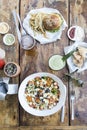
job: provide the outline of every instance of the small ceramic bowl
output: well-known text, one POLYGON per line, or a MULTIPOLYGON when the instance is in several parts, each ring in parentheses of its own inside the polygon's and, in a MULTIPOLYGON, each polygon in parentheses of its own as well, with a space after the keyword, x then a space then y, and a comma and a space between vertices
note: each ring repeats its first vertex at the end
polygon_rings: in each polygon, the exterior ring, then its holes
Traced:
POLYGON ((15 36, 12 34, 9 33, 7 34, 3 37, 3 40, 4 44, 9 46, 14 44, 15 42, 15 36))
POLYGON ((22 37, 21 43, 21 47, 25 50, 30 50, 34 47, 36 42, 35 39, 33 39, 30 35, 26 36, 26 35, 22 37))
POLYGON ((9 77, 15 77, 19 75, 21 70, 19 65, 17 63, 13 62, 9 62, 5 64, 7 65, 4 66, 4 73, 9 77))
POLYGON ((60 70, 64 68, 66 64, 66 62, 62 60, 63 56, 59 55, 55 55, 57 54, 53 55, 49 58, 48 64, 49 62, 49 67, 53 70, 60 70))
POLYGON ((5 22, 1 22, 0 25, 0 34, 6 34, 9 30, 9 25, 5 22))
POLYGON ((84 29, 82 27, 78 26, 71 26, 68 31, 67 34, 69 39, 73 41, 83 41, 85 37, 84 29))
POLYGON ((0 48, 0 59, 4 59, 6 54, 4 49, 0 48))

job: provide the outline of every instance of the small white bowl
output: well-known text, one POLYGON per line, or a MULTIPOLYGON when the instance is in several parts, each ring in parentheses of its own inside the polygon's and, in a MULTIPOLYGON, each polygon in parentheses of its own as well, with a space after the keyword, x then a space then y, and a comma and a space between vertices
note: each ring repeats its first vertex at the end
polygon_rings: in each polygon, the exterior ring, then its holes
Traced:
POLYGON ((0 59, 4 59, 6 54, 4 49, 0 48, 0 59))
POLYGON ((22 37, 21 46, 24 50, 30 50, 34 47, 36 42, 35 39, 33 39, 30 35, 26 36, 26 35, 22 37))
POLYGON ((9 33, 7 34, 3 37, 3 40, 4 44, 9 46, 14 44, 15 42, 15 36, 12 34, 9 33))
POLYGON ((69 39, 73 41, 83 41, 85 37, 84 29, 82 27, 75 25, 77 26, 71 26, 68 31, 67 34, 69 39))
POLYGON ((0 34, 6 34, 9 30, 9 25, 5 22, 1 22, 0 25, 0 34))

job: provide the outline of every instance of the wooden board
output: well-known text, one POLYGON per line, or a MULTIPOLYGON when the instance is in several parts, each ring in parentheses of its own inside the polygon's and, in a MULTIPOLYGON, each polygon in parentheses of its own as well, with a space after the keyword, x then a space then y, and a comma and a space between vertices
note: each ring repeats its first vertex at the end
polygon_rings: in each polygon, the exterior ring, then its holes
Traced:
MULTIPOLYGON (((28 51, 24 51, 23 49, 20 49, 20 60, 22 71, 20 77, 21 81, 26 77, 31 74, 33 73, 40 72, 49 72, 54 74, 61 78, 62 78, 64 73, 67 72, 66 68, 62 70, 58 71, 53 71, 49 68, 48 63, 49 57, 55 54, 59 54, 63 55, 64 51, 63 53, 64 45, 65 47, 68 43, 67 37, 66 34, 66 30, 64 30, 62 35, 61 40, 58 40, 57 42, 46 44, 48 45, 41 45, 41 44, 37 42, 35 46, 32 50, 28 51)), ((54 125, 52 126, 59 125, 68 125, 68 119, 69 121, 68 114, 68 100, 66 100, 65 115, 65 119, 64 123, 61 123, 60 120, 60 111, 51 116, 43 117, 37 117, 30 114, 29 114, 23 110, 21 106, 20 107, 20 125, 26 126, 25 125, 31 126, 40 125, 54 125)), ((21 1, 21 11, 20 9, 21 18, 24 19, 25 15, 30 9, 34 8, 34 9, 43 7, 43 1, 41 0, 33 0, 29 1, 27 0, 23 0, 25 1, 21 1), (30 5, 29 3, 30 1, 30 5)), ((66 21, 68 21, 68 17, 67 14, 68 10, 67 6, 69 5, 65 4, 68 2, 66 0, 64 1, 57 1, 53 0, 51 3, 48 1, 44 1, 46 2, 45 5, 46 7, 50 7, 58 9, 62 14, 64 17, 66 21)), ((66 82, 66 84, 68 90, 68 86, 66 82)))
POLYGON ((9 128, 3 127, 4 128, 1 127, 2 130, 87 130, 87 127, 85 126, 63 126, 65 127, 61 126, 37 126, 31 127, 33 126, 28 127, 30 126, 27 126, 23 127, 7 127, 9 128))
MULTIPOLYGON (((18 13, 19 11, 22 20, 22 22, 24 18, 31 9, 41 8, 44 6, 58 9, 64 17, 67 22, 68 26, 68 27, 72 25, 78 25, 84 28, 86 38, 84 40, 86 43, 87 39, 87 1, 85 0, 74 0, 76 1, 70 0, 19 0, 0 0, 0 22, 4 21, 8 23, 10 27, 9 33, 13 33, 14 34, 16 38, 16 42, 15 43, 12 47, 8 47, 3 44, 3 35, 0 34, 0 48, 4 49, 6 52, 5 62, 12 61, 14 61, 20 64, 21 68, 21 72, 20 77, 12 78, 10 79, 10 83, 19 83, 20 86, 20 84, 24 78, 25 78, 29 75, 38 72, 49 72, 54 74, 60 78, 61 79, 63 78, 64 74, 68 71, 67 67, 59 71, 54 71, 50 69, 48 65, 48 61, 51 55, 58 54, 64 55, 64 50, 63 52, 64 47, 68 45, 73 44, 73 42, 69 41, 66 34, 67 33, 67 29, 63 31, 61 39, 56 41, 56 42, 44 45, 42 45, 38 42, 36 42, 36 44, 34 48, 28 51, 23 50, 21 47, 19 48, 15 26, 12 14, 12 10, 15 9, 18 13)), ((83 88, 75 87, 76 98, 75 101, 75 119, 73 122, 70 117, 71 110, 70 101, 70 92, 71 86, 68 81, 66 83, 63 79, 63 81, 66 86, 67 90, 67 95, 65 107, 65 118, 64 123, 60 123, 60 118, 61 110, 56 113, 50 116, 44 117, 37 117, 30 114, 26 112, 25 111, 19 104, 18 97, 18 95, 7 95, 5 101, 0 101, 0 128, 3 130, 56 130, 87 130, 87 102, 86 104, 87 98, 87 80, 86 76, 87 74, 87 70, 83 72, 79 74, 77 74, 73 75, 80 78, 84 81, 84 85, 83 88)), ((3 70, 0 70, 0 77, 5 76, 3 70)))
MULTIPOLYGON (((6 100, 4 101, 0 101, 0 127, 2 126, 6 127, 4 126, 18 126, 19 124, 18 104, 17 94, 15 95, 9 95, 11 96, 7 95, 6 98, 6 100)), ((0 0, 0 22, 7 22, 9 24, 10 28, 9 33, 11 33, 15 35, 16 37, 17 35, 16 34, 15 27, 12 14, 12 10, 15 9, 16 9, 17 12, 19 9, 19 1, 17 0, 10 0, 12 1, 8 0, 7 1, 5 0, 0 0)), ((3 36, 5 36, 0 34, 0 47, 5 50, 6 53, 5 62, 12 61, 18 62, 18 45, 17 36, 16 38, 16 41, 14 45, 9 47, 5 45, 4 46, 3 40, 3 36)), ((19 83, 19 78, 17 77, 15 78, 10 79, 10 83, 19 83)), ((5 76, 6 76, 3 71, 4 70, 0 70, 0 77, 5 76)))
MULTIPOLYGON (((76 78, 77 77, 84 81, 84 84, 83 88, 81 88, 75 87, 76 98, 75 103, 75 120, 73 121, 71 121, 71 125, 87 125, 87 102, 86 104, 87 96, 87 92, 86 94, 87 88, 87 80, 86 76, 87 74, 87 70, 79 74, 76 74, 76 78)), ((72 25, 76 25, 80 26, 84 29, 85 33, 85 37, 86 36, 84 40, 86 43, 87 41, 87 15, 86 11, 87 9, 87 1, 85 0, 75 0, 77 1, 70 0, 70 26, 72 25)), ((70 43, 73 44, 73 43, 74 42, 70 43)))

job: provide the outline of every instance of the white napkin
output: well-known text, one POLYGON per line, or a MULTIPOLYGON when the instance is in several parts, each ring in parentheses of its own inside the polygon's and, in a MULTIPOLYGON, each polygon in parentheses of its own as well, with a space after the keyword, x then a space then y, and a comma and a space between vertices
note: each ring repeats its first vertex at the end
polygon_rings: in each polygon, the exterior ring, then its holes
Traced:
POLYGON ((8 90, 7 94, 14 95, 12 94, 17 94, 18 92, 18 84, 8 84, 8 90))
POLYGON ((66 22, 61 13, 57 10, 52 8, 48 8, 44 7, 45 8, 35 9, 30 11, 25 18, 23 22, 23 26, 28 33, 29 34, 35 39, 39 41, 41 43, 39 44, 44 44, 56 41, 56 40, 61 38, 62 32, 65 28, 66 26, 67 28, 67 26, 66 22), (29 26, 29 22, 31 15, 32 14, 39 13, 37 12, 42 12, 47 14, 48 12, 48 14, 53 13, 55 13, 60 14, 63 20, 63 24, 62 25, 58 31, 53 33, 47 31, 46 34, 47 38, 42 35, 43 34, 37 33, 36 32, 36 36, 30 25, 29 26))
MULTIPOLYGON (((77 73, 79 73, 87 69, 87 58, 85 61, 83 67, 79 68, 76 66, 74 64, 72 60, 72 56, 67 59, 67 63, 69 68, 70 73, 71 73, 78 69, 77 73)), ((86 47, 87 49, 87 43, 83 42, 75 42, 73 45, 65 47, 64 50, 65 54, 69 53, 70 52, 73 50, 74 50, 79 46, 86 47)))

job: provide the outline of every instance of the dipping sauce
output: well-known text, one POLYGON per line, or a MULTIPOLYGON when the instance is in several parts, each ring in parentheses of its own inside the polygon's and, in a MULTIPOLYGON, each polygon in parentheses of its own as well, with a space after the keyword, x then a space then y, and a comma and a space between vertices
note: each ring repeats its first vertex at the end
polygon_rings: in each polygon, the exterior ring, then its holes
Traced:
POLYGON ((32 49, 35 45, 35 40, 30 36, 26 35, 22 37, 21 46, 23 49, 28 50, 32 49))
POLYGON ((7 64, 5 67, 5 71, 8 75, 12 75, 16 74, 17 70, 17 66, 15 64, 11 63, 7 64))
POLYGON ((20 67, 17 63, 13 62, 8 62, 4 67, 4 72, 7 76, 12 77, 16 77, 20 72, 20 67))
POLYGON ((13 34, 6 34, 3 38, 3 40, 4 44, 9 46, 14 44, 15 40, 15 38, 13 34))
POLYGON ((75 28, 72 28, 69 32, 69 36, 73 39, 75 36, 75 28))
POLYGON ((9 25, 5 22, 1 22, 0 25, 0 33, 3 34, 7 33, 9 30, 9 25))
POLYGON ((68 35, 69 39, 73 40, 74 41, 83 41, 85 37, 85 34, 83 28, 79 26, 74 26, 70 27, 68 31, 68 35))
POLYGON ((49 67, 53 70, 60 70, 65 67, 66 64, 62 59, 63 56, 59 55, 52 55, 54 56, 50 57, 49 62, 49 67))

